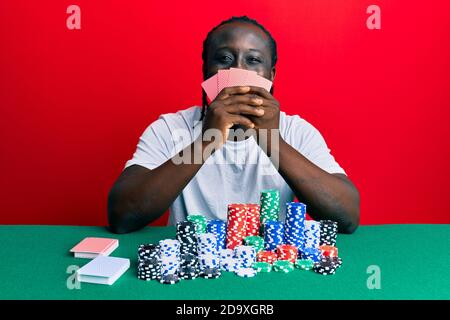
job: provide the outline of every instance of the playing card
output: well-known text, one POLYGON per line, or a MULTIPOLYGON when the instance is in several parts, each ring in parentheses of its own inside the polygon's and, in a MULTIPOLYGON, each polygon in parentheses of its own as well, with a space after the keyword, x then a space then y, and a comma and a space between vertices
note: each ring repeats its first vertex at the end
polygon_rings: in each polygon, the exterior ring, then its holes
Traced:
POLYGON ((254 71, 249 71, 244 69, 234 68, 230 68, 230 71, 228 81, 228 87, 237 86, 243 86, 248 85, 246 81, 249 75, 253 73, 256 74, 256 72, 254 71))
POLYGON ((272 85, 272 82, 269 80, 257 74, 250 73, 252 74, 249 74, 246 81, 247 83, 247 85, 259 87, 266 89, 269 92, 272 85))
POLYGON ((218 75, 216 72, 216 74, 212 76, 203 82, 202 82, 201 86, 202 86, 211 102, 212 101, 216 98, 216 97, 218 93, 218 75))
POLYGON ((217 93, 219 94, 222 90, 224 88, 228 86, 229 75, 230 71, 229 69, 222 69, 218 71, 218 89, 217 93))
POLYGON ((261 87, 269 91, 270 91, 272 85, 271 81, 259 75, 254 71, 236 68, 232 68, 228 69, 220 69, 217 73, 206 80, 201 84, 206 93, 210 101, 213 101, 222 90, 227 87, 240 86, 254 86, 261 87))

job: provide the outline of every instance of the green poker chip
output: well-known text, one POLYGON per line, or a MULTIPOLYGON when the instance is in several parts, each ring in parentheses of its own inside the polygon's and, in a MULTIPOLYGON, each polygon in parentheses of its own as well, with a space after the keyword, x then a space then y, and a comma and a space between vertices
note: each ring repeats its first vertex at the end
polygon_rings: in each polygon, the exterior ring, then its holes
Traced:
POLYGON ((312 270, 314 266, 314 262, 312 260, 308 259, 297 259, 295 263, 295 267, 302 270, 312 270))
POLYGON ((280 205, 280 195, 278 190, 274 189, 270 189, 266 190, 262 190, 260 197, 260 219, 261 225, 268 221, 277 221, 279 217, 280 205))
POLYGON ((263 272, 268 273, 266 272, 271 272, 272 268, 272 265, 270 263, 266 262, 255 262, 253 265, 253 269, 255 269, 259 274, 259 272, 263 272))
POLYGON ((187 218, 187 220, 195 224, 195 229, 197 234, 201 234, 206 233, 207 227, 207 220, 205 216, 199 215, 188 215, 187 218))
POLYGON ((292 262, 285 260, 278 260, 273 263, 273 267, 274 271, 278 272, 282 272, 287 273, 293 271, 295 268, 294 264, 292 262))
POLYGON ((248 236, 244 238, 244 241, 245 245, 251 246, 255 248, 256 253, 257 253, 264 250, 264 240, 262 237, 258 236, 248 236))

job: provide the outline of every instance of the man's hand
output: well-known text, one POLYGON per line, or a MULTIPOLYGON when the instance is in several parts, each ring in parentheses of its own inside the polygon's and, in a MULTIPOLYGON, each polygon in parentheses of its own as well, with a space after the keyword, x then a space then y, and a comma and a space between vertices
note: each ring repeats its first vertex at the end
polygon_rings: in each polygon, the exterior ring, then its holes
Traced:
POLYGON ((255 99, 259 99, 261 102, 258 107, 263 108, 264 112, 263 116, 257 117, 249 116, 250 120, 254 123, 256 132, 256 139, 259 145, 266 154, 270 156, 272 152, 272 138, 280 139, 279 130, 280 110, 279 103, 265 88, 251 86, 249 93, 245 95, 255 99), (272 132, 272 130, 277 130, 276 132, 272 132))
MULTIPOLYGON (((220 131, 222 139, 221 141, 214 141, 216 149, 217 148, 224 144, 228 137, 230 128, 236 125, 241 125, 248 128, 255 128, 255 121, 264 116, 266 107, 263 106, 264 100, 259 95, 246 93, 250 92, 252 87, 247 86, 225 87, 209 106, 203 123, 203 135, 207 129, 216 129, 220 131)), ((267 121, 262 123, 267 124, 267 121)))
POLYGON ((258 106, 264 109, 264 115, 260 117, 255 117, 249 116, 250 120, 255 124, 255 130, 264 129, 268 130, 275 129, 279 129, 280 110, 279 103, 266 89, 260 87, 250 86, 250 91, 244 96, 249 96, 253 99, 258 99, 262 102, 258 106))

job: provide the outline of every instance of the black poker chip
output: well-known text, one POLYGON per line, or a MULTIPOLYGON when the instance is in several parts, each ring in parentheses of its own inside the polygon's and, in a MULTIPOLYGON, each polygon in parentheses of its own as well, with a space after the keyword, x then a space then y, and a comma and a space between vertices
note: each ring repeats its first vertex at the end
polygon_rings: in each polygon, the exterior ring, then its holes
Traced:
POLYGON ((219 268, 205 268, 201 273, 201 277, 205 278, 206 279, 215 279, 220 277, 221 276, 221 272, 219 268))
POLYGON ((190 221, 183 221, 177 223, 176 230, 176 237, 180 244, 180 250, 181 254, 188 254, 197 255, 198 251, 197 250, 197 246, 198 242, 195 230, 195 224, 190 221))
POLYGON ((138 247, 138 258, 141 259, 159 258, 160 256, 160 247, 159 245, 151 244, 143 244, 138 247))
POLYGON ((160 282, 160 283, 165 284, 175 284, 179 282, 180 280, 180 278, 175 274, 169 274, 161 277, 160 282))
POLYGON ((342 258, 338 257, 322 257, 320 261, 320 262, 325 263, 329 262, 338 268, 342 265, 342 258))
POLYGON ((334 274, 338 266, 332 261, 330 260, 322 260, 319 262, 315 263, 314 268, 313 266, 313 271, 320 274, 325 275, 329 275, 334 274))
POLYGON ((153 257, 149 258, 140 258, 138 259, 137 268, 137 275, 139 279, 148 281, 151 280, 159 280, 161 277, 161 260, 157 257, 153 257))
POLYGON ((335 246, 338 230, 338 226, 337 222, 330 220, 320 220, 320 245, 331 245, 335 246))

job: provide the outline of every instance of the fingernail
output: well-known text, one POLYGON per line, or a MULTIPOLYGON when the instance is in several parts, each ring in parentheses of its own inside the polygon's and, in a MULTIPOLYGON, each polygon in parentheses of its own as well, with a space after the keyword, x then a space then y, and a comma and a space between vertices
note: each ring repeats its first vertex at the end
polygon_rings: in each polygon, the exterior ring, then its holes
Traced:
POLYGON ((242 89, 240 90, 246 91, 250 90, 250 87, 246 86, 244 86, 240 88, 242 89))

